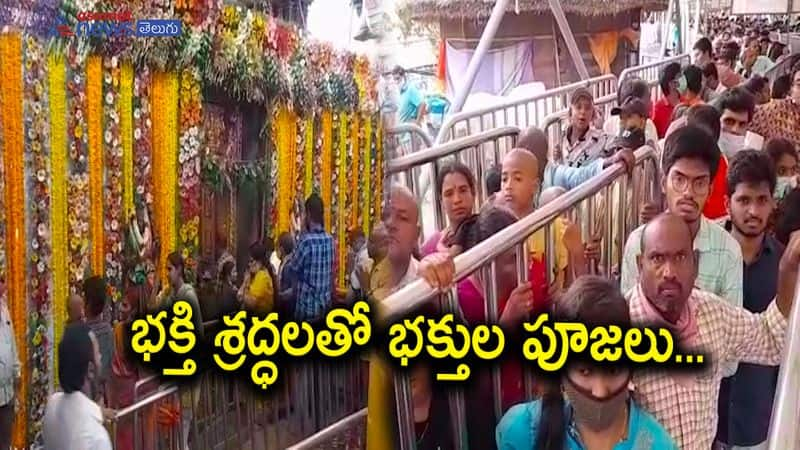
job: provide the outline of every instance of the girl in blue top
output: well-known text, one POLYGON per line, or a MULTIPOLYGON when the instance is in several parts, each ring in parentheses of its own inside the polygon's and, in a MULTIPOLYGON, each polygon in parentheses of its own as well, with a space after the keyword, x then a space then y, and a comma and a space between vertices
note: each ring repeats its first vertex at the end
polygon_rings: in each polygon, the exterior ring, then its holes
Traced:
MULTIPOLYGON (((496 430, 497 448, 503 450, 678 450, 677 445, 657 421, 634 403, 629 394, 630 368, 618 366, 609 367, 582 361, 575 361, 569 363, 562 375, 558 386, 554 386, 539 400, 514 406, 503 417, 496 430)), ((590 327, 611 325, 631 326, 627 302, 612 281, 600 277, 584 276, 576 281, 557 304, 555 316, 561 321, 580 322, 590 327)))

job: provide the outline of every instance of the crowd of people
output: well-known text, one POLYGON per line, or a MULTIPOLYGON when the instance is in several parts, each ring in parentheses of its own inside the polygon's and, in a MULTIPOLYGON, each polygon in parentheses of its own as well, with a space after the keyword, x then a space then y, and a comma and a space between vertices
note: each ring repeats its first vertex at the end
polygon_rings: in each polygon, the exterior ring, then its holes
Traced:
MULTIPOLYGON (((167 283, 162 287, 154 264, 161 250, 144 207, 136 210, 127 227, 126 285, 120 315, 112 322, 105 280, 93 275, 65 302, 69 318, 57 351, 60 391, 49 398, 44 418, 44 444, 47 449, 109 449, 112 442, 102 425, 114 412, 133 403, 135 383, 147 376, 126 352, 129 323, 140 313, 168 307, 180 298, 193 304, 195 329, 203 331, 209 322, 242 308, 261 315, 275 311, 288 318, 317 323, 331 307, 367 297, 377 303, 420 277, 436 289, 456 288, 461 320, 472 325, 494 318, 512 336, 530 316, 547 311, 558 319, 596 325, 659 325, 670 329, 681 346, 708 355, 709 362, 701 371, 685 372, 572 362, 556 377, 536 377, 533 394, 525 389, 523 362, 512 357, 502 361, 497 391, 490 370, 478 370, 465 394, 468 443, 474 449, 765 449, 771 411, 800 261, 800 174, 797 146, 800 141, 800 66, 771 82, 763 76, 786 55, 782 45, 769 39, 772 24, 712 17, 705 26, 709 34, 694 45, 691 65, 669 64, 661 69, 657 100, 644 80, 629 77, 619 86, 617 104, 608 118, 599 117, 591 91, 580 88, 571 93, 569 120, 555 149, 545 133, 534 126, 523 131, 514 147, 480 181, 469 167, 456 161, 442 161, 435 187, 448 224, 423 240, 418 200, 407 188, 391 184, 384 216, 367 235, 353 229, 347 261, 335 261, 334 238, 324 229, 324 204, 315 193, 306 200, 299 229, 249 247, 249 263, 240 276, 235 256, 224 249, 190 277, 179 251, 167 257, 167 283), (661 196, 641 206, 640 225, 626 238, 620 265, 606 268, 607 278, 589 274, 599 259, 603 232, 583 236, 580 225, 560 216, 553 224, 554 239, 547 240, 543 229, 526 238, 527 277, 519 280, 516 249, 496 256, 493 281, 482 270, 456 280, 454 258, 617 163, 633 171, 636 148, 650 144, 659 154, 661 196), (348 291, 338 292, 335 279, 337 263, 347 266, 348 291), (478 183, 485 183, 488 200, 477 206, 478 183), (498 311, 489 314, 487 294, 497 299, 498 311), (501 404, 502 416, 495 416, 486 405, 501 404), (547 253, 553 254, 554 273, 548 273, 547 253)), ((411 372, 414 431, 417 449, 454 449, 450 405, 428 366, 418 365, 411 372)), ((0 450, 9 447, 20 368, 8 306, 0 302, 0 450)), ((391 401, 391 369, 379 354, 369 357, 369 425, 394 430, 392 418, 376 416, 376 411, 395 411, 380 405, 391 401)), ((133 449, 131 424, 121 423, 114 441, 117 449, 133 449)), ((192 405, 182 406, 183 447, 187 449, 192 405)), ((366 436, 369 449, 387 448, 384 434, 366 436)), ((620 208, 606 206, 605 215, 620 208)), ((430 314, 441 313, 431 304, 430 314)))

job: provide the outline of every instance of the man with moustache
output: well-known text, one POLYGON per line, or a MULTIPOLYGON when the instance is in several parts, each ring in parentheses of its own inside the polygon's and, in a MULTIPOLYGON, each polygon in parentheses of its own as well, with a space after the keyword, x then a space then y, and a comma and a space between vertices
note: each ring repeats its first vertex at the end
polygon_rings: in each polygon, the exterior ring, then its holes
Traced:
MULTIPOLYGON (((776 171, 770 158, 766 153, 755 150, 744 150, 734 155, 728 173, 727 207, 730 219, 725 227, 740 244, 744 262, 744 308, 753 313, 763 313, 776 295, 780 260, 784 252, 783 245, 766 232, 769 219, 775 206, 773 193, 776 182, 776 171)), ((721 450, 765 450, 774 396, 777 387, 778 367, 742 363, 735 375, 721 381, 719 401, 719 422, 717 432, 717 448, 721 450)))
POLYGON ((682 450, 706 450, 711 448, 718 420, 717 405, 721 380, 726 374, 726 363, 730 361, 769 365, 780 364, 800 263, 800 232, 794 232, 778 266, 777 294, 763 313, 757 314, 735 306, 714 294, 694 288, 698 266, 698 257, 693 248, 690 224, 674 213, 665 213, 646 225, 640 234, 641 250, 637 262, 641 276, 637 285, 627 296, 633 325, 662 327, 671 330, 681 354, 690 355, 704 354, 705 366, 689 372, 665 370, 661 368, 644 369, 634 374, 635 399, 663 425, 682 450))
MULTIPOLYGON (((712 136, 705 128, 689 125, 670 134, 665 143, 662 159, 662 189, 666 196, 668 211, 684 220, 689 227, 698 259, 696 287, 718 295, 735 306, 742 306, 742 253, 737 241, 720 226, 703 217, 701 213, 711 191, 711 184, 719 164, 720 153, 712 136)), ((641 226, 630 234, 626 243, 622 266, 621 287, 623 293, 627 293, 636 285, 639 274, 637 259, 641 253, 641 236, 645 226, 641 226)))

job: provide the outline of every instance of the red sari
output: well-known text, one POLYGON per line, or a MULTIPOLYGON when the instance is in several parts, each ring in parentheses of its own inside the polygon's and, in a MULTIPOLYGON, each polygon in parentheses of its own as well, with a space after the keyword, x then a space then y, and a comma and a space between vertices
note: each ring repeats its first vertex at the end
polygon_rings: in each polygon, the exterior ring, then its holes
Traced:
MULTIPOLYGON (((501 387, 502 403, 504 411, 515 404, 525 401, 524 380, 522 362, 516 358, 508 358, 501 365, 501 387)), ((471 326, 486 322, 485 307, 485 300, 483 296, 483 291, 471 276, 457 283, 458 298, 461 309, 465 319, 471 326)), ((542 260, 537 258, 532 258, 529 268, 528 278, 532 285, 534 307, 531 317, 547 311, 550 305, 546 276, 546 266, 542 260)), ((498 300, 499 313, 498 318, 503 313, 508 299, 507 297, 498 300)))

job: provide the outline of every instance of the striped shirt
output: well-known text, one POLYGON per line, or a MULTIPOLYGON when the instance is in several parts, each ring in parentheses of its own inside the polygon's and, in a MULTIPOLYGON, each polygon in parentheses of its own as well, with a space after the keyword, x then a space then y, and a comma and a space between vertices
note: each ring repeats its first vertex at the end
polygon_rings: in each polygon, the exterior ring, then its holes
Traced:
MULTIPOLYGON (((695 287, 715 294, 734 306, 742 307, 743 301, 743 260, 740 247, 736 240, 719 225, 702 216, 699 229, 694 241, 694 248, 699 254, 698 274, 695 287)), ((621 278, 621 290, 625 294, 638 283, 638 275, 637 258, 641 253, 641 236, 644 226, 640 226, 630 234, 626 243, 623 259, 621 278)))
POLYGON ((284 272, 296 280, 296 294, 295 319, 300 320, 313 320, 321 317, 330 306, 333 286, 334 248, 333 238, 319 225, 314 225, 310 230, 300 235, 292 257, 284 268, 284 272))
MULTIPOLYGON (((682 450, 707 450, 711 448, 716 433, 718 418, 717 406, 721 381, 726 372, 725 361, 736 361, 767 365, 780 364, 788 322, 773 300, 765 312, 756 314, 739 307, 734 307, 714 294, 694 289, 688 301, 696 316, 698 332, 688 354, 704 354, 710 363, 702 371, 678 375, 673 371, 654 369, 644 369, 634 373, 635 399, 643 409, 651 413, 664 427, 682 450)), ((642 302, 648 301, 638 287, 628 292, 631 320, 634 325, 646 325, 648 321, 642 302)))

